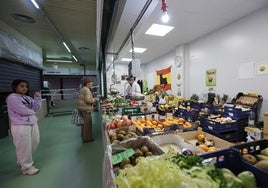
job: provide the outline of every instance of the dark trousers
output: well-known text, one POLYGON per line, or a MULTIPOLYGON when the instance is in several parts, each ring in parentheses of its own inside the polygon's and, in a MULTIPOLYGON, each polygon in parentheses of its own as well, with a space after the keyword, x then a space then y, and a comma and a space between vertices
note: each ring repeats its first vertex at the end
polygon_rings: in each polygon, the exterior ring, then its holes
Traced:
POLYGON ((82 115, 84 119, 84 123, 81 127, 81 131, 82 137, 83 142, 91 141, 93 139, 92 136, 92 123, 91 112, 82 112, 82 115))

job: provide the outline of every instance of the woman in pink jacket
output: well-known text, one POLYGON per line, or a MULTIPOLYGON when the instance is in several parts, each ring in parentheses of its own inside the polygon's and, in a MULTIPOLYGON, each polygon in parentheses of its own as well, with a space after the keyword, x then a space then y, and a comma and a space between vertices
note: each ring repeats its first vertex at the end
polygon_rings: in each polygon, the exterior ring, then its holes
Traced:
POLYGON ((12 86, 13 92, 6 99, 8 111, 10 122, 11 133, 13 138, 13 142, 15 146, 17 159, 17 163, 21 166, 22 173, 28 175, 32 175, 37 173, 40 169, 35 168, 32 156, 36 150, 39 143, 40 136, 39 135, 38 120, 35 114, 41 107, 41 97, 38 91, 34 93, 34 98, 28 97, 29 85, 26 80, 17 79, 12 82, 12 86))

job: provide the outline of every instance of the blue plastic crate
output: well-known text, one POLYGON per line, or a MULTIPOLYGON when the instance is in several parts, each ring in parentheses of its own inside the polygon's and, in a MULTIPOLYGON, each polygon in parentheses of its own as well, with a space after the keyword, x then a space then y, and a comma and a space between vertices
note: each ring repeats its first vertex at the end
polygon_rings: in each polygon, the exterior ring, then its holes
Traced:
POLYGON ((264 139, 262 140, 255 141, 253 142, 249 142, 233 146, 232 148, 237 149, 239 152, 244 153, 242 152, 246 149, 248 153, 252 154, 256 155, 254 154, 259 154, 261 150, 266 148, 267 146, 268 148, 268 140, 264 139))
POLYGON ((204 129, 203 129, 204 131, 220 138, 230 142, 238 142, 245 141, 246 139, 247 133, 244 131, 236 130, 224 132, 218 133, 210 130, 204 129))
POLYGON ((238 108, 226 106, 224 108, 223 116, 231 117, 231 118, 236 120, 244 118, 247 118, 249 114, 250 110, 251 109, 247 110, 243 110, 240 108, 238 108))
POLYGON ((189 111, 185 110, 187 109, 178 108, 178 110, 176 110, 176 111, 173 115, 176 117, 180 118, 184 118, 185 120, 190 121, 192 122, 196 120, 198 115, 199 115, 199 111, 195 109, 193 109, 189 111))
POLYGON ((236 121, 234 121, 227 123, 221 123, 216 121, 212 119, 207 118, 207 120, 206 118, 203 124, 203 129, 209 130, 215 132, 215 133, 219 133, 224 132, 237 130, 239 129, 238 125, 236 121))
POLYGON ((197 110, 201 111, 202 107, 203 109, 205 105, 205 103, 200 102, 196 102, 192 101, 190 104, 190 107, 197 110))
MULTIPOLYGON (((245 151, 246 149, 247 153, 254 155, 259 154, 261 150, 267 148, 268 146, 268 140, 264 139, 263 140, 259 140, 251 142, 249 142, 233 146, 231 147, 236 150, 240 153, 243 154, 245 151)), ((261 171, 265 174, 268 179, 268 172, 263 170, 259 169, 261 171)), ((245 163, 247 163, 252 166, 254 167, 256 166, 252 165, 249 163, 245 161, 245 163)), ((268 187, 268 184, 267 185, 268 187)))
POLYGON ((205 159, 213 159, 212 161, 216 167, 221 168, 227 168, 231 170, 235 175, 237 175, 241 172, 246 170, 251 171, 254 175, 256 179, 258 188, 267 188, 268 183, 267 172, 266 173, 263 171, 245 162, 242 158, 240 153, 236 150, 231 148, 232 149, 226 149, 220 150, 213 152, 202 154, 199 156, 205 159))

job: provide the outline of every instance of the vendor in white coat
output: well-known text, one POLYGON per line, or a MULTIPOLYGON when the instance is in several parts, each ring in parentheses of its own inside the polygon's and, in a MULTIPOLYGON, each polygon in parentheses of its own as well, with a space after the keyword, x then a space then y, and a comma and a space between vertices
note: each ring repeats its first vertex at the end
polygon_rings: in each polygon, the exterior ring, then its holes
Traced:
POLYGON ((127 79, 128 83, 126 83, 124 90, 124 97, 126 98, 130 98, 131 96, 135 96, 137 94, 141 94, 141 89, 138 83, 135 82, 135 78, 133 76, 129 76, 127 79))

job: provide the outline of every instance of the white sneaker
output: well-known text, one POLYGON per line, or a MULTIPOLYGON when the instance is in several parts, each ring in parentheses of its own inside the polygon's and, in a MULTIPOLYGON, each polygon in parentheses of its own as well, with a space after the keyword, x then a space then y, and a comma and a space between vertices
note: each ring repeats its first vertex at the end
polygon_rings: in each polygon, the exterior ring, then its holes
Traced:
POLYGON ((31 167, 27 169, 22 172, 24 175, 33 175, 39 172, 39 169, 36 168, 32 166, 33 167, 31 167))

